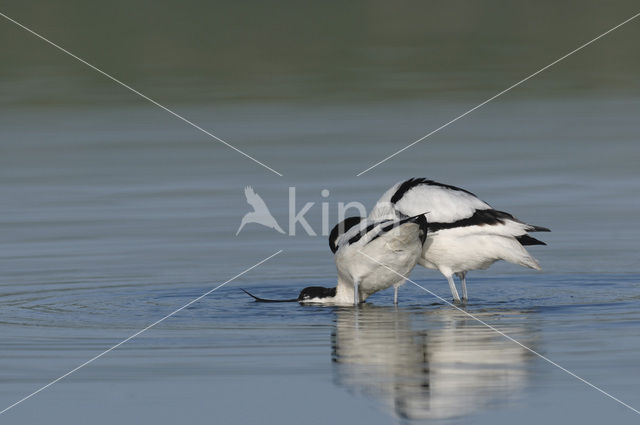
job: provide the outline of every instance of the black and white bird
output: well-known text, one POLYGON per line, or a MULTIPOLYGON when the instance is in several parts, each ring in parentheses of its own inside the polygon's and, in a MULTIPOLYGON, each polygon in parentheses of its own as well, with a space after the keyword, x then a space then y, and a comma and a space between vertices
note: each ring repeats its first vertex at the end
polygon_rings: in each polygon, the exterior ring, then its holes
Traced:
POLYGON ((462 293, 462 300, 467 302, 466 273, 471 270, 485 269, 498 260, 502 260, 537 270, 541 269, 537 260, 530 255, 523 246, 547 244, 528 235, 528 232, 551 231, 547 228, 526 224, 508 213, 495 209, 469 191, 423 178, 411 178, 392 187, 380 198, 369 215, 370 220, 398 219, 426 212, 428 219, 428 234, 418 263, 427 268, 438 270, 447 278, 454 301, 459 303, 461 300, 453 279, 454 274, 461 279, 462 293))
POLYGON ((338 275, 337 298, 344 287, 347 291, 353 287, 353 302, 357 305, 375 292, 394 286, 396 296, 393 301, 397 303, 397 288, 405 282, 405 276, 415 267, 422 253, 422 247, 427 237, 427 218, 421 213, 410 217, 374 220, 351 217, 334 227, 329 238, 329 246, 334 253, 338 275))
POLYGON ((393 218, 374 220, 358 217, 350 217, 335 226, 330 234, 329 245, 334 254, 338 273, 337 286, 332 288, 318 287, 317 286, 304 288, 296 299, 282 300, 270 300, 257 297, 245 291, 257 301, 270 302, 281 302, 296 301, 307 304, 358 305, 374 293, 392 286, 396 288, 404 283, 406 275, 415 267, 421 255, 427 232, 427 221, 423 213, 414 216, 397 219, 393 218))

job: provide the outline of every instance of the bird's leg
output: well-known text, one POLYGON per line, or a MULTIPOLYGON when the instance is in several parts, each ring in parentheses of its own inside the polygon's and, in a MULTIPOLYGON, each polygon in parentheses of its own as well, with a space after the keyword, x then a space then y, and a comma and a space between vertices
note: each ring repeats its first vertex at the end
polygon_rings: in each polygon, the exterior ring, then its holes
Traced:
POLYGON ((397 305, 398 303, 398 289, 399 285, 394 285, 394 305, 397 305))
POLYGON ((461 301, 452 276, 450 274, 446 276, 446 277, 448 281, 453 298, 455 304, 456 303, 461 303, 461 301))
POLYGON ((354 306, 357 306, 359 303, 359 284, 357 280, 354 280, 354 306))
POLYGON ((466 272, 460 272, 459 275, 461 281, 462 295, 462 300, 464 303, 468 302, 468 296, 466 284, 466 272))

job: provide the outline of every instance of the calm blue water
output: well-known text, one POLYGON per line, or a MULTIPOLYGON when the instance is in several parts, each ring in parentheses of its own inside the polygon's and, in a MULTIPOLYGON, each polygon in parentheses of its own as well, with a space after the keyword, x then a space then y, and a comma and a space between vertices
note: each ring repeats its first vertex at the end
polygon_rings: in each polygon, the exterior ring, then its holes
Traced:
MULTIPOLYGON (((330 224, 336 223, 338 202, 358 201, 369 207, 393 182, 413 176, 423 176, 467 188, 498 208, 554 231, 541 237, 549 246, 530 248, 545 270, 536 273, 503 263, 469 275, 469 313, 640 410, 640 259, 638 252, 640 206, 638 60, 632 53, 640 28, 632 25, 362 176, 357 173, 632 14, 634 4, 622 1, 604 11, 590 2, 580 10, 492 6, 490 14, 478 6, 400 6, 391 10, 382 4, 352 5, 337 16, 331 5, 267 10, 255 3, 249 10, 231 4, 171 6, 166 9, 63 2, 52 11, 41 1, 38 14, 17 3, 0 10, 30 22, 60 42, 284 174, 280 178, 97 75, 8 23, 1 24, 0 116, 0 410, 279 250, 284 252, 122 346, 0 416, 1 423, 271 423, 466 424, 637 423, 638 415, 409 282, 401 290, 399 308, 392 306, 392 291, 376 294, 359 309, 255 303, 238 288, 248 288, 265 297, 293 297, 306 285, 335 285, 335 266, 324 235, 310 236, 298 225, 293 237, 252 224, 234 236, 248 207, 242 190, 249 184, 261 195, 282 227, 288 230, 289 187, 296 187, 296 210, 313 201, 306 218, 317 234, 322 228, 322 201, 327 203, 330 224)), ((417 267, 411 276, 417 283, 449 300, 447 281, 437 273, 417 267)))

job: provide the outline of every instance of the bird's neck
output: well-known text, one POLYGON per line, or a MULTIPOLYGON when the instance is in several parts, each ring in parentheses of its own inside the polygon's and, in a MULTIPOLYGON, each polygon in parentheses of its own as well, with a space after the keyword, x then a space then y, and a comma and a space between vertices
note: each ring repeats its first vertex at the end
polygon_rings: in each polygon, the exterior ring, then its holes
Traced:
POLYGON ((354 294, 353 283, 339 274, 338 279, 336 290, 336 294, 333 300, 336 304, 352 305, 354 301, 354 294))

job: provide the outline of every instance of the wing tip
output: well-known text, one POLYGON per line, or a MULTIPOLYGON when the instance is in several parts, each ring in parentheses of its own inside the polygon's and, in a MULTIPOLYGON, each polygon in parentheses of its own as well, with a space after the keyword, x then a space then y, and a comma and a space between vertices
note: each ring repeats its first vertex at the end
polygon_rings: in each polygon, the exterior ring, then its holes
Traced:
POLYGON ((546 246, 547 244, 544 242, 525 234, 526 235, 519 236, 516 238, 521 245, 525 246, 538 245, 542 245, 546 246))

